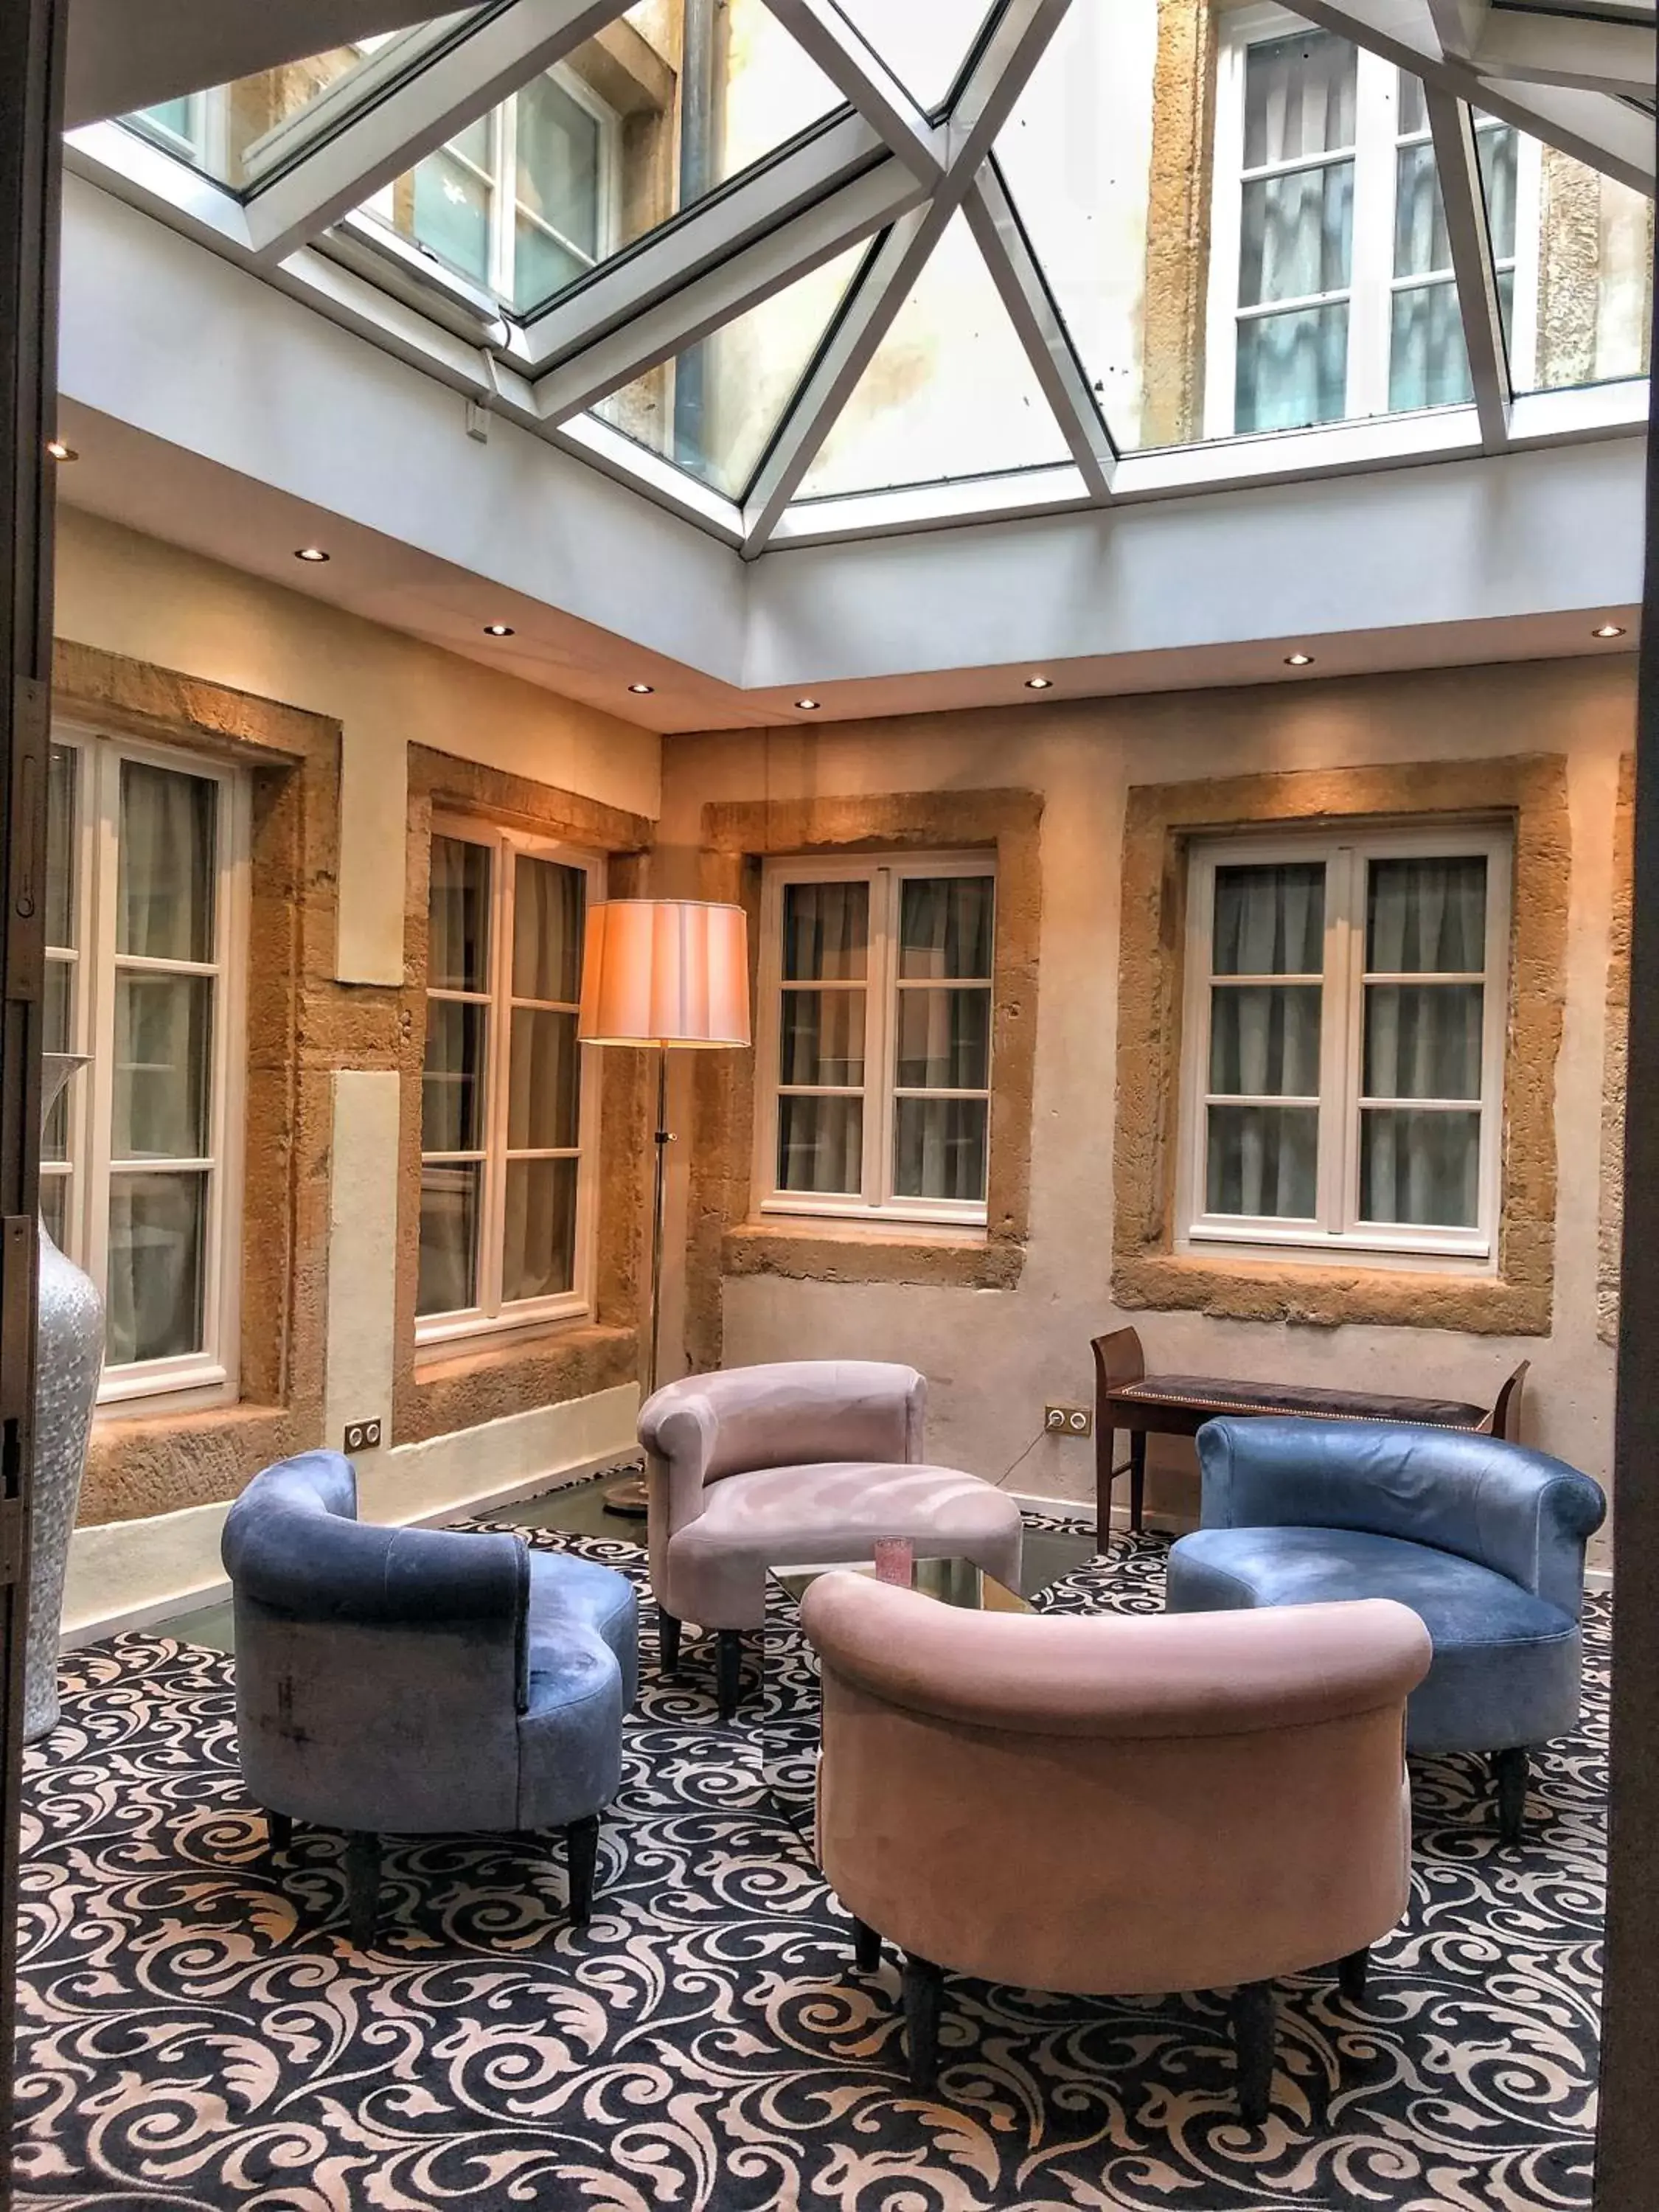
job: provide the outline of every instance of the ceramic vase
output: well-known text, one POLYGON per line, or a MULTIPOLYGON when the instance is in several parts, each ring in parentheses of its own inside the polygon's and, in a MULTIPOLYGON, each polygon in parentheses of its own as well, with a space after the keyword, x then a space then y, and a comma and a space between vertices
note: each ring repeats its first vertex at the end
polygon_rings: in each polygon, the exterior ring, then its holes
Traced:
MULTIPOLYGON (((88 1277, 58 1249, 42 1223, 39 1228, 34 1461, 24 1718, 25 1741, 33 1741, 52 1729, 58 1717, 57 1663, 66 1569, 104 1351, 103 1302, 88 1277)), ((49 1054, 43 1057, 42 1111, 46 1117, 84 1055, 49 1054)))

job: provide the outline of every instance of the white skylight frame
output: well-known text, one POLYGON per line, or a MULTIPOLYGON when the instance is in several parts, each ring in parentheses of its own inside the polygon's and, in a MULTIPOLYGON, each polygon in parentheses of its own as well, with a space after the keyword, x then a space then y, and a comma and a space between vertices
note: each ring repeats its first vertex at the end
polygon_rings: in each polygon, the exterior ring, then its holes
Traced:
POLYGON ((1118 453, 993 156, 994 143, 1070 6, 1090 0, 1003 0, 987 23, 942 115, 926 115, 830 0, 764 0, 848 102, 751 168, 688 207, 526 319, 350 215, 373 193, 622 15, 620 0, 505 0, 367 106, 342 99, 340 123, 240 196, 114 121, 67 133, 64 158, 73 169, 499 414, 590 462, 751 558, 781 547, 1359 471, 1628 432, 1646 423, 1648 379, 1518 395, 1511 390, 1470 117, 1470 101, 1651 198, 1656 182, 1652 122, 1633 103, 1642 68, 1651 92, 1652 27, 1492 7, 1490 0, 1299 0, 1298 11, 1424 79, 1474 396, 1468 404, 1137 453, 1118 453), (1071 464, 802 501, 799 485, 956 214, 963 214, 1071 454, 1071 464), (774 434, 741 505, 592 415, 595 404, 861 242, 872 247, 774 434))

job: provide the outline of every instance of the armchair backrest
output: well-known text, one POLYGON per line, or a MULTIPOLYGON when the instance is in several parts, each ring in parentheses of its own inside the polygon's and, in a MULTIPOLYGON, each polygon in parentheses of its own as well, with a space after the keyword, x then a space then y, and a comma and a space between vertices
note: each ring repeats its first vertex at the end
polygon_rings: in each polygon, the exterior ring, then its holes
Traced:
POLYGON ((645 1449, 669 1464, 676 1492, 732 1474, 776 1467, 839 1462, 917 1462, 922 1458, 927 1385, 924 1377, 908 1366, 879 1362, 823 1360, 759 1365, 685 1378, 657 1392, 641 1410, 638 1432, 645 1449))
POLYGON ((1500 1573, 1577 1620, 1582 1611, 1584 1547, 1606 1515, 1606 1499, 1598 1484, 1559 1460, 1498 1437, 1411 1425, 1278 1418, 1219 1419, 1198 1431, 1204 1527, 1302 1526, 1350 1529, 1397 1538, 1462 1556, 1500 1573))
POLYGON ((239 1736, 244 1771, 256 1796, 273 1808, 350 1828, 441 1826, 447 1808, 460 1825, 513 1825, 516 1814, 518 1716, 526 1705, 529 1566, 526 1547, 513 1535, 359 1524, 353 1468, 337 1453, 306 1453, 258 1474, 230 1509, 221 1552, 233 1588, 236 1626, 239 1736))

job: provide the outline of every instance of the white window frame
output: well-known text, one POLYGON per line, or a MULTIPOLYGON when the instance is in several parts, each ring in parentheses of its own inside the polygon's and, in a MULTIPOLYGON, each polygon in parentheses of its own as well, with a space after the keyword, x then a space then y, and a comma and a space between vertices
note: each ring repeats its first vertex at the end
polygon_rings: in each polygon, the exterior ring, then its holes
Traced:
POLYGON ((1352 1259, 1358 1254, 1389 1265, 1494 1274, 1498 1267, 1514 841, 1508 827, 1489 822, 1457 828, 1357 828, 1352 832, 1227 836, 1194 840, 1188 851, 1176 1249, 1192 1253, 1231 1249, 1237 1256, 1352 1259), (1366 1224, 1358 1216, 1364 994, 1365 971, 1364 866, 1371 859, 1457 857, 1483 855, 1487 864, 1486 965, 1480 979, 1484 986, 1480 1097, 1476 1101, 1408 1101, 1410 1107, 1480 1108, 1478 1224, 1474 1229, 1366 1224), (1214 884, 1217 867, 1316 860, 1327 862, 1319 1097, 1283 1102, 1316 1106, 1319 1113, 1316 1213, 1312 1221, 1213 1214, 1206 1212, 1214 884))
POLYGON ((246 773, 226 763, 171 747, 136 742, 83 725, 58 724, 52 739, 76 753, 70 899, 76 939, 69 1049, 91 1056, 68 1086, 67 1169, 45 1163, 44 1173, 72 1177, 64 1223, 67 1251, 103 1293, 107 1279, 109 1193, 112 1171, 200 1165, 208 1184, 204 1255, 204 1345, 198 1352, 104 1369, 97 1397, 100 1411, 131 1406, 149 1414, 233 1403, 239 1396, 239 1348, 249 880, 249 788, 246 773), (215 958, 208 963, 135 958, 115 953, 120 767, 128 759, 211 781, 216 786, 215 958), (115 976, 122 968, 212 976, 216 983, 210 1052, 210 1149, 199 1163, 112 1162, 115 976))
MULTIPOLYGON (((993 881, 993 975, 943 981, 986 984, 991 994, 991 1035, 985 1091, 928 1091, 926 1097, 987 1098, 987 1184, 995 1120, 994 1029, 997 863, 994 852, 825 855, 765 860, 763 873, 756 1065, 758 1075, 753 1183, 762 1216, 808 1216, 846 1221, 985 1231, 988 1203, 901 1196, 892 1191, 895 1100, 900 1095, 893 1065, 897 993, 907 988, 939 988, 896 975, 901 887, 907 879, 989 876, 993 881), (870 884, 870 940, 866 981, 821 986, 866 989, 865 1083, 846 1091, 864 1099, 861 1192, 857 1194, 784 1191, 777 1186, 778 1100, 787 1088, 779 1079, 782 1002, 782 913, 785 888, 793 884, 855 881, 870 884)), ((836 1086, 803 1085, 802 1090, 822 1092, 836 1086)))
MULTIPOLYGON (((1397 65, 1364 47, 1356 47, 1355 132, 1352 151, 1247 170, 1244 163, 1245 76, 1250 47, 1318 27, 1268 0, 1221 13, 1218 21, 1205 380, 1205 437, 1234 437, 1238 327, 1242 320, 1348 301, 1349 309, 1345 420, 1434 410, 1391 410, 1389 404, 1393 295, 1436 281, 1452 282, 1451 273, 1395 277, 1395 227, 1398 149, 1428 132, 1401 132, 1397 65), (1320 166, 1352 159, 1354 173, 1350 283, 1346 287, 1253 309, 1239 306, 1243 185, 1255 177, 1320 166)), ((1514 388, 1529 390, 1535 356, 1540 168, 1538 143, 1518 133, 1515 274, 1510 347, 1514 388)), ((1251 435, 1284 437, 1285 431, 1262 431, 1251 435)))
POLYGON ((416 1317, 416 1346, 433 1358, 453 1356, 470 1340, 489 1344, 558 1322, 590 1318, 594 1310, 600 1128, 601 1055, 580 1047, 577 1146, 514 1152, 512 1158, 575 1156, 579 1164, 572 1290, 540 1298, 507 1302, 501 1297, 505 1240, 513 961, 512 919, 516 859, 520 855, 550 861, 584 873, 587 908, 605 897, 605 864, 603 857, 552 838, 473 818, 434 812, 430 834, 484 847, 491 854, 487 994, 423 986, 426 997, 488 1004, 483 1146, 477 1152, 421 1156, 422 1168, 428 1158, 481 1163, 477 1304, 470 1309, 416 1317))

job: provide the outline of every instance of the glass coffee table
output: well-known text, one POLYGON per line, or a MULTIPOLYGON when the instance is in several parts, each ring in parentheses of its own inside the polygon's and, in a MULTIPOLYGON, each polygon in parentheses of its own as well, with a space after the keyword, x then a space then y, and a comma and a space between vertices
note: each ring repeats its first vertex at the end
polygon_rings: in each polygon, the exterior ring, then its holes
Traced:
MULTIPOLYGON (((820 1741, 817 1659, 799 1628, 799 1604, 807 1588, 823 1573, 845 1570, 874 1577, 871 1561, 848 1561, 838 1568, 827 1565, 774 1568, 769 1578, 778 1603, 769 1609, 758 1732, 763 1784, 777 1814, 803 1836, 811 1830, 820 1741)), ((916 1559, 911 1563, 910 1587, 937 1601, 978 1610, 1031 1613, 1038 1609, 1033 1601, 1062 1577, 1097 1556, 1092 1538, 1056 1530, 1027 1528, 1023 1546, 1021 1589, 1012 1589, 962 1556, 916 1559)))

